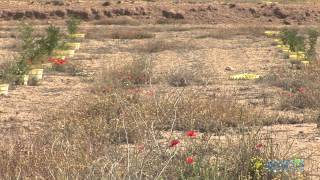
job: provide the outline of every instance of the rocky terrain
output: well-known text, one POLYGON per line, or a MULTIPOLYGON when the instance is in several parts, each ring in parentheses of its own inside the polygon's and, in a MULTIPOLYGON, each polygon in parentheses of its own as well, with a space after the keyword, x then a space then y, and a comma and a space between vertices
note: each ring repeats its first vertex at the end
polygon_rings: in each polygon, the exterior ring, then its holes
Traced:
POLYGON ((86 21, 101 20, 114 17, 123 16, 128 16, 151 23, 154 23, 162 19, 175 19, 185 22, 200 24, 223 24, 230 23, 234 24, 255 23, 260 23, 272 25, 280 24, 289 25, 308 25, 319 22, 320 12, 320 7, 313 4, 298 4, 254 3, 224 3, 220 2, 206 3, 188 3, 184 2, 176 3, 168 2, 164 3, 158 2, 134 1, 103 2, 95 1, 84 1, 80 3, 65 2, 57 1, 40 3, 36 1, 27 2, 13 1, 7 2, 0 2, 0 19, 7 20, 31 19, 40 20, 56 20, 65 18, 71 15, 75 15, 80 17, 86 21))

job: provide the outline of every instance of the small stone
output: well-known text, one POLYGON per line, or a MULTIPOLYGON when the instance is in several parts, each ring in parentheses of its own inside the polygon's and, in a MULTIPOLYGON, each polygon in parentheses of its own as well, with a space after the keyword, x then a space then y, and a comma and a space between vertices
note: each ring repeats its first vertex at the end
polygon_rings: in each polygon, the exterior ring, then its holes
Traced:
POLYGON ((283 19, 289 16, 288 15, 288 14, 278 7, 277 6, 274 10, 273 8, 273 12, 275 16, 281 19, 283 19))
POLYGON ((208 5, 207 9, 210 11, 214 11, 218 9, 216 8, 212 5, 208 5))
POLYGON ((307 12, 304 14, 308 17, 312 15, 308 12, 307 12))
POLYGON ((234 71, 234 68, 230 66, 228 66, 224 69, 227 71, 234 71))
POLYGON ((44 4, 51 4, 56 6, 60 6, 65 5, 64 1, 62 0, 51 0, 53 1, 49 1, 44 4))
POLYGON ((108 1, 106 2, 105 2, 101 5, 104 6, 110 6, 111 4, 112 3, 108 1))
POLYGON ((252 14, 256 14, 257 13, 255 9, 253 8, 249 8, 249 12, 252 14))
POLYGON ((285 20, 282 22, 286 25, 290 25, 291 23, 289 21, 285 20))
POLYGON ((52 3, 52 4, 56 6, 61 6, 65 5, 64 1, 60 0, 55 0, 50 2, 52 3))
POLYGON ((67 13, 63 10, 58 10, 54 11, 54 14, 59 17, 64 17, 66 14, 67 13))
POLYGON ((177 12, 173 10, 163 10, 162 13, 163 16, 167 18, 178 19, 182 19, 186 18, 184 16, 184 12, 180 11, 177 11, 177 12))
POLYGON ((229 4, 229 8, 233 8, 237 6, 234 4, 229 4))

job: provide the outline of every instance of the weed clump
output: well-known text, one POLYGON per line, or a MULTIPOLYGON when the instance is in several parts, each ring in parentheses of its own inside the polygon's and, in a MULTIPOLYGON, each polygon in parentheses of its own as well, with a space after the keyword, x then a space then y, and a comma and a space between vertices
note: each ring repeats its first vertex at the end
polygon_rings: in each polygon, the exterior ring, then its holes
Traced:
POLYGON ((152 81, 153 76, 152 71, 153 67, 152 56, 140 56, 133 59, 133 61, 126 65, 115 69, 104 69, 96 79, 94 87, 92 91, 99 93, 99 92, 103 92, 103 93, 111 91, 113 89, 121 90, 122 89, 130 89, 150 84, 152 81))
POLYGON ((168 81, 170 85, 178 87, 182 87, 190 85, 191 82, 194 77, 195 76, 191 73, 193 72, 188 71, 184 71, 180 70, 181 71, 173 72, 171 73, 168 78, 168 81))
POLYGON ((181 68, 179 68, 170 72, 167 78, 168 83, 172 86, 179 87, 183 87, 191 85, 195 83, 196 84, 206 85, 206 82, 198 76, 197 75, 197 74, 189 69, 181 68))

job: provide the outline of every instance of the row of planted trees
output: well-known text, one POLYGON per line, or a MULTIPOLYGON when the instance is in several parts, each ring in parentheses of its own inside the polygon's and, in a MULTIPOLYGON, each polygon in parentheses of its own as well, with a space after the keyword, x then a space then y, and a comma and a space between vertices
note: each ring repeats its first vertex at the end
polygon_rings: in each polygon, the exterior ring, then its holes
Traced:
POLYGON ((7 95, 10 86, 23 85, 37 85, 40 80, 42 80, 44 69, 48 68, 53 69, 57 67, 62 66, 66 63, 66 57, 73 57, 75 50, 80 49, 80 43, 76 41, 80 38, 84 38, 85 34, 79 34, 78 31, 80 23, 79 19, 72 17, 67 22, 67 33, 63 33, 60 28, 53 25, 51 25, 46 29, 44 34, 37 34, 32 26, 26 23, 22 22, 19 27, 20 48, 21 47, 18 58, 14 61, 4 63, 0 65, 0 95, 7 95))
POLYGON ((266 31, 265 34, 270 37, 275 37, 274 41, 277 43, 277 47, 280 48, 282 52, 290 58, 290 62, 293 64, 304 64, 306 65, 317 58, 316 47, 317 41, 320 34, 317 30, 313 29, 309 29, 306 34, 307 35, 299 34, 298 30, 294 29, 284 29, 281 31, 266 31))

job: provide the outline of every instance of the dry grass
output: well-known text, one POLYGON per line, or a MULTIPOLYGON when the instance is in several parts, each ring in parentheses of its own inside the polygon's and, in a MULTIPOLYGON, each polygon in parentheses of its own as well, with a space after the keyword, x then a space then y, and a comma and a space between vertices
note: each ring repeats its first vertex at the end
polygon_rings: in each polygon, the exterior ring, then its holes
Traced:
POLYGON ((120 16, 122 17, 117 17, 105 19, 96 21, 94 24, 97 25, 126 25, 137 26, 141 24, 139 21, 132 18, 128 16, 120 16))
POLYGON ((226 39, 231 38, 234 36, 241 36, 239 35, 248 36, 254 36, 256 37, 263 36, 266 29, 265 27, 258 27, 256 26, 246 27, 240 26, 242 27, 225 28, 221 28, 210 30, 210 32, 204 35, 199 36, 196 38, 209 38, 222 39, 226 39))
POLYGON ((122 29, 112 30, 108 30, 96 32, 90 32, 87 37, 90 39, 96 39, 98 40, 103 38, 118 39, 143 39, 154 38, 155 36, 155 35, 146 31, 140 29, 134 28, 120 28, 122 29))
POLYGON ((243 133, 237 138, 228 135, 226 141, 210 140, 212 134, 207 132, 221 132, 224 127, 242 123, 250 119, 245 108, 240 108, 231 101, 219 99, 200 99, 191 94, 180 93, 170 97, 159 94, 149 96, 141 93, 133 100, 129 91, 117 89, 104 95, 96 96, 90 95, 69 105, 67 111, 57 112, 51 117, 46 118, 47 125, 44 131, 27 143, 21 142, 14 145, 8 150, 1 151, 0 160, 1 166, 0 170, 1 178, 16 178, 20 177, 39 178, 67 178, 71 179, 78 178, 118 178, 122 179, 131 178, 140 179, 149 178, 154 179, 158 177, 169 179, 182 176, 186 178, 222 178, 228 179, 236 177, 253 177, 257 175, 252 166, 251 161, 253 157, 261 157, 264 161, 271 158, 280 158, 280 154, 273 154, 277 150, 271 142, 265 141, 259 136, 259 132, 243 133), (191 138, 172 134, 168 137, 163 137, 163 129, 170 133, 174 130, 190 130, 190 128, 204 133, 195 138, 191 138), (176 138, 183 143, 176 148, 169 146, 171 140, 176 138), (185 164, 185 159, 191 155, 195 161, 194 165, 185 164), (263 142, 265 151, 261 152, 256 150, 255 145, 263 142))
POLYGON ((205 85, 208 83, 204 81, 203 77, 198 74, 198 73, 193 71, 189 69, 182 68, 178 68, 169 73, 167 80, 170 85, 176 87, 182 87, 192 85, 205 85))
POLYGON ((139 46, 133 48, 128 51, 130 51, 142 53, 158 53, 164 51, 170 50, 171 51, 183 51, 199 49, 200 47, 197 46, 194 42, 190 41, 186 42, 187 41, 171 41, 159 39, 153 41, 149 41, 146 43, 144 43, 139 46))
MULTIPOLYGON (((147 32, 141 31, 133 31, 127 30, 125 31, 121 31, 113 32, 114 33, 110 34, 110 37, 108 38, 117 39, 144 39, 151 38, 155 37, 155 35, 147 32)), ((109 35, 105 36, 108 37, 108 36, 109 35)))
POLYGON ((113 89, 131 89, 136 86, 140 86, 147 85, 153 82, 152 70, 153 66, 152 57, 147 55, 139 55, 133 59, 133 61, 120 67, 106 67, 96 78, 94 87, 95 87, 92 91, 97 93, 101 92, 104 93, 109 92, 113 89))
POLYGON ((177 20, 175 19, 161 18, 162 19, 157 19, 155 22, 155 24, 187 24, 191 23, 189 21, 185 19, 181 19, 177 20))
POLYGON ((319 60, 317 60, 312 62, 312 64, 306 67, 302 67, 301 69, 297 69, 281 68, 272 73, 266 77, 262 80, 274 86, 282 88, 285 91, 281 97, 280 109, 285 110, 294 109, 298 108, 299 109, 311 108, 312 109, 318 109, 320 106, 319 102, 320 92, 318 86, 320 82, 319 76, 320 68, 319 60))
POLYGON ((194 92, 182 89, 172 93, 156 88, 152 85, 152 61, 147 57, 140 57, 130 64, 114 69, 106 69, 92 86, 92 93, 71 102, 66 109, 53 111, 43 118, 44 126, 42 131, 28 141, 21 140, 7 149, 3 149, 0 158, 0 177, 6 179, 24 178, 87 179, 105 178, 134 179, 154 179, 159 178, 172 179, 176 177, 210 179, 214 178, 223 179, 228 179, 236 177, 246 177, 267 176, 266 172, 256 172, 252 164, 252 158, 259 157, 263 162, 271 158, 281 158, 280 154, 275 154, 276 149, 271 142, 266 141, 259 135, 259 131, 243 131, 243 126, 258 124, 262 119, 252 107, 240 105, 232 98, 227 95, 203 98, 200 91, 194 92), (235 136, 226 136, 226 140, 210 139, 213 134, 223 134, 230 126, 243 132, 235 136), (190 138, 178 132, 193 130, 197 131, 197 137, 190 138), (169 147, 172 139, 177 139, 182 143, 174 147, 169 147), (195 159, 193 165, 187 164, 184 159, 191 156, 195 159), (261 152, 254 147, 259 143, 263 143, 265 151, 261 152), (141 75, 146 78, 141 82, 141 75))
MULTIPOLYGON (((168 83, 176 88, 159 86, 155 83, 153 75, 153 53, 165 51, 182 51, 198 49, 197 45, 192 42, 158 40, 145 43, 130 50, 145 53, 129 62, 121 61, 122 66, 116 67, 109 65, 95 79, 90 89, 90 93, 72 101, 62 109, 48 111, 41 121, 44 124, 41 131, 29 139, 20 139, 16 143, 0 148, 0 179, 131 179, 271 179, 275 178, 284 179, 293 179, 292 174, 282 173, 271 173, 255 165, 260 163, 264 165, 268 159, 289 159, 301 154, 288 154, 292 144, 288 142, 280 144, 273 141, 271 132, 263 133, 256 127, 270 121, 262 112, 247 104, 242 104, 229 94, 217 94, 209 97, 204 95, 206 90, 199 81, 198 73, 182 68, 172 72, 168 77, 168 83), (185 131, 194 130, 198 134, 193 138, 186 136, 185 131), (172 140, 180 140, 180 145, 170 146, 172 140), (194 163, 190 164, 186 163, 187 157, 193 157, 194 163), (193 84, 195 89, 185 87, 193 84), (257 144, 262 144, 262 148, 257 148, 257 144)), ((316 60, 313 65, 301 69, 298 74, 291 74, 298 71, 286 69, 282 72, 276 71, 274 76, 264 80, 274 86, 281 87, 287 91, 293 88, 297 101, 286 102, 285 110, 287 106, 298 108, 319 108, 319 94, 317 87, 319 83, 319 66, 316 60), (305 88, 305 93, 298 92, 301 87, 305 88)), ((242 29, 237 32, 229 31, 227 37, 218 33, 209 37, 220 38, 226 38, 235 35, 249 35, 252 31, 242 29)), ((135 33, 128 29, 117 34, 116 38, 135 39, 140 39, 135 33)), ((115 38, 114 32, 108 32, 105 37, 115 38)), ((92 34, 88 34, 89 38, 102 38, 92 34)), ((257 30, 254 34, 259 37, 262 30, 257 30)), ((148 32, 138 31, 143 34, 148 32)))

